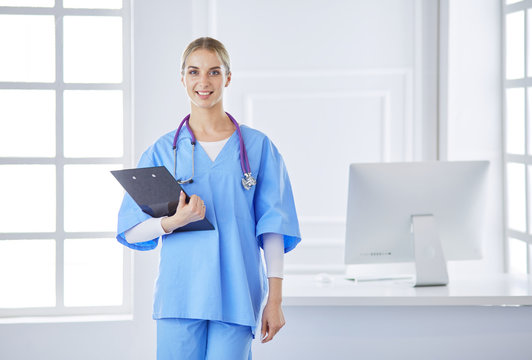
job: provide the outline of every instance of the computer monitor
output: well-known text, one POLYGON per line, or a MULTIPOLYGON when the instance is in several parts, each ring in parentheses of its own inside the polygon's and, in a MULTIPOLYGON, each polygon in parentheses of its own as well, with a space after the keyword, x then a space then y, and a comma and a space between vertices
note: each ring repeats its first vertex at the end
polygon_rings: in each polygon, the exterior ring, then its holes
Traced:
POLYGON ((446 260, 481 259, 482 237, 484 225, 486 186, 489 161, 473 161, 439 162, 380 163, 350 164, 346 227, 345 264, 370 264, 408 262, 416 262, 415 285, 446 285, 448 281, 446 260))

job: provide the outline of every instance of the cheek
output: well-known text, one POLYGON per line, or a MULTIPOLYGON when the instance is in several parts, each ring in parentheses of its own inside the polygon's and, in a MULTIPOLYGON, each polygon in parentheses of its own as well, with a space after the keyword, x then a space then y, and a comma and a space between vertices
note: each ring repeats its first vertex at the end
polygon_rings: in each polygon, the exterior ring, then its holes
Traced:
POLYGON ((188 90, 188 89, 192 89, 194 86, 194 80, 190 78, 185 77, 182 82, 183 82, 184 87, 188 90))
POLYGON ((218 84, 218 87, 223 90, 228 84, 227 80, 223 79, 222 78, 218 84))

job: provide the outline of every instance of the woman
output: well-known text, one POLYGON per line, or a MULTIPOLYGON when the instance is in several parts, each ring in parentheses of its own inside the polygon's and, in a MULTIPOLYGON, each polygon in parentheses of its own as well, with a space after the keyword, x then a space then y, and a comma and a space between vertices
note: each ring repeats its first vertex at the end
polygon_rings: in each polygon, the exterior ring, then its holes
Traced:
POLYGON ((157 321, 157 359, 251 359, 251 342, 262 311, 261 334, 262 342, 270 341, 285 323, 281 307, 282 291, 283 254, 296 246, 300 240, 299 228, 289 179, 281 156, 271 141, 262 133, 245 126, 240 127, 223 108, 224 88, 230 84, 231 76, 229 57, 225 48, 219 41, 206 37, 194 40, 184 51, 181 64, 182 81, 191 103, 190 117, 186 117, 179 128, 163 136, 144 152, 137 167, 165 166, 182 184, 183 189, 191 196, 189 203, 185 203, 185 195, 181 192, 176 214, 156 220, 141 211, 129 195, 125 195, 119 214, 117 238, 122 244, 137 250, 150 250, 157 246, 159 235, 163 239, 155 295, 153 316, 157 321), (215 230, 178 232, 174 230, 205 217, 214 225, 215 230), (267 281, 260 253, 261 246, 264 250, 268 275, 267 281))

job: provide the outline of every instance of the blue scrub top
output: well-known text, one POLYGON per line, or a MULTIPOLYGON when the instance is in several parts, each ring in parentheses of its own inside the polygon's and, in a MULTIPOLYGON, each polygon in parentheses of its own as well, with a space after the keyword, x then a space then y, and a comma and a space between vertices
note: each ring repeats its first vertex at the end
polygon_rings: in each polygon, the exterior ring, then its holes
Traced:
MULTIPOLYGON (((189 195, 195 194, 202 198, 206 206, 206 216, 214 226, 215 230, 186 232, 163 235, 159 266, 159 274, 156 282, 153 315, 153 319, 170 318, 186 318, 215 320, 250 326, 254 334, 268 290, 268 285, 260 250, 263 233, 276 233, 284 235, 284 252, 292 250, 301 240, 297 216, 290 181, 282 158, 274 144, 261 132, 243 125, 241 131, 246 147, 253 176, 257 178, 257 185, 248 190, 244 189, 241 182, 243 176, 240 164, 240 153, 238 132, 233 133, 213 163, 199 143, 196 144, 194 182, 182 186, 189 195)), ((124 232, 149 218, 126 192, 118 216, 117 241, 135 250, 152 250, 158 245, 158 239, 130 245, 125 239, 124 232)), ((174 160, 172 146, 175 130, 163 136, 144 152, 137 167, 165 166, 173 175, 174 160)), ((192 158, 191 135, 184 126, 178 138, 177 179, 188 179, 192 174, 192 158)))

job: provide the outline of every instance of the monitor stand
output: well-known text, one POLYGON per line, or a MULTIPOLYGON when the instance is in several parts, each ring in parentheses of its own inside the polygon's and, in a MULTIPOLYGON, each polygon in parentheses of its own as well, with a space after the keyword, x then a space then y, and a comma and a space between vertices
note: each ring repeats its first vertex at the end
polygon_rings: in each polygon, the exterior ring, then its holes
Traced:
POLYGON ((414 286, 436 286, 447 285, 449 281, 446 262, 444 256, 440 240, 437 233, 435 217, 432 215, 412 215, 411 220, 411 228, 414 244, 415 274, 415 282, 414 286))

